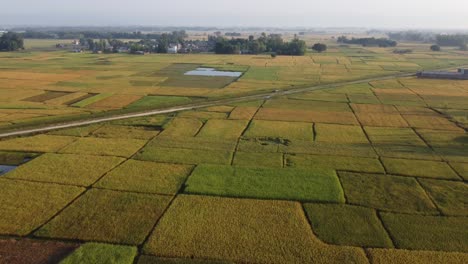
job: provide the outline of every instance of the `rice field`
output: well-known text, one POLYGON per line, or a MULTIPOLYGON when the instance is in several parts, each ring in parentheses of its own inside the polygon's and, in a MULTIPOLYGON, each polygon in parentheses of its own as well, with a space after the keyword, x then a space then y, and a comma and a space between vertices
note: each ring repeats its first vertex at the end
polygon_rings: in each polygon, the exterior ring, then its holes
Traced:
MULTIPOLYGON (((468 212, 466 207, 468 194, 468 127, 463 117, 468 115, 468 81, 429 80, 406 77, 291 95, 283 95, 252 102, 230 103, 196 110, 115 121, 21 137, 0 139, 0 263, 31 262, 30 252, 37 252, 34 261, 56 258, 56 263, 368 263, 466 263, 468 259, 468 212), (12 170, 1 172, 1 166, 13 166, 12 170)), ((303 58, 282 57, 275 60, 265 56, 169 55, 146 56, 108 55, 110 63, 100 64, 99 55, 52 53, 27 53, 31 61, 17 62, 18 69, 1 70, 0 78, 0 118, 9 125, 23 119, 63 116, 70 109, 92 113, 114 109, 137 109, 191 103, 203 96, 210 97, 275 88, 348 79, 411 69, 431 64, 415 55, 427 55, 427 60, 434 61, 438 55, 430 54, 397 55, 371 52, 371 47, 357 57, 345 54, 350 49, 343 48, 328 54, 307 56, 303 58), (178 75, 196 65, 208 65, 245 71, 241 78, 226 85, 223 79, 201 89, 201 80, 188 85, 189 79, 178 79, 178 75), (2 93, 14 86, 22 87, 16 94, 2 93), (63 64, 58 65, 51 62, 52 57, 61 57, 63 64), (48 61, 49 68, 45 71, 40 64, 48 61), (30 80, 43 84, 39 90, 30 80)), ((461 56, 440 64, 462 61, 461 56)), ((8 67, 0 59, 0 68, 8 67)))

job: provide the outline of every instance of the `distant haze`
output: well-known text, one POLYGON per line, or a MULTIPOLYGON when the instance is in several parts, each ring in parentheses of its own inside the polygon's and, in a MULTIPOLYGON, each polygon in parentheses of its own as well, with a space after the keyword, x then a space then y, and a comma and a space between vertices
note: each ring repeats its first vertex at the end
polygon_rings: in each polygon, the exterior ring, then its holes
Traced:
POLYGON ((342 27, 391 28, 441 28, 468 29, 468 0, 331 0, 239 0, 235 1, 215 0, 124 0, 81 0, 77 1, 63 0, 17 0, 13 1, 3 1, 0 5, 0 25, 94 26, 156 25, 161 26, 203 26, 224 27, 228 26, 293 27, 342 27))

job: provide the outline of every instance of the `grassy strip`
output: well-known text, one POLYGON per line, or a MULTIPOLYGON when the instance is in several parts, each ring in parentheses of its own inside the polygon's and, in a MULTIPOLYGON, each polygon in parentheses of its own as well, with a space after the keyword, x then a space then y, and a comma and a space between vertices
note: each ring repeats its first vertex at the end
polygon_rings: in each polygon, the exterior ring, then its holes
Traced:
POLYGON ((107 98, 113 95, 112 93, 101 93, 83 100, 73 104, 70 106, 77 107, 85 107, 89 105, 99 101, 103 99, 107 98))
POLYGON ((96 243, 86 243, 73 252, 73 253, 59 263, 62 264, 70 264, 93 263, 109 263, 128 264, 132 264, 134 259, 137 254, 137 248, 133 247, 116 245, 111 245, 96 243))

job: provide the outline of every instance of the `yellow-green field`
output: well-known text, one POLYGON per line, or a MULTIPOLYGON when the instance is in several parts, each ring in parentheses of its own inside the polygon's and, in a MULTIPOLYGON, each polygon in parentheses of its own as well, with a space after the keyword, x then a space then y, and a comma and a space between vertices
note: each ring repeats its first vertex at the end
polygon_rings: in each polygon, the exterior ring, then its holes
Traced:
MULTIPOLYGON (((146 55, 72 53, 68 49, 53 52, 35 51, 34 47, 47 47, 58 41, 52 40, 26 40, 27 49, 23 52, 0 54, 0 129, 5 130, 9 128, 76 119, 88 118, 93 115, 101 115, 109 111, 116 113, 161 108, 219 98, 228 97, 324 84, 336 83, 407 72, 411 73, 422 69, 452 67, 468 63, 468 58, 450 50, 436 53, 430 52, 426 45, 407 44, 404 46, 414 49, 413 53, 401 55, 393 53, 391 49, 331 45, 329 51, 323 54, 311 53, 301 57, 281 56, 274 58, 267 55, 216 55, 212 54, 146 55), (203 66, 232 71, 239 71, 244 74, 239 78, 192 76, 184 76, 185 72, 203 66)), ((374 91, 381 102, 392 104, 399 100, 399 92, 392 89, 374 91)), ((434 90, 424 91, 428 102, 437 102, 439 107, 444 107, 447 102, 441 99, 438 89, 434 86, 434 90)), ((360 94, 353 94, 353 102, 370 101, 368 88, 363 88, 360 94)), ((417 95, 407 92, 404 100, 407 105, 422 106, 417 95)), ((372 124, 383 122, 370 115, 360 117, 372 124)), ((413 91, 418 93, 418 87, 413 91)))
MULTIPOLYGON (((56 131, 41 135, 0 140, 0 163, 20 166, 0 177, 0 213, 0 234, 10 240, 0 240, 0 253, 9 248, 8 254, 0 254, 0 261, 31 247, 53 249, 64 254, 62 263, 94 263, 111 259, 119 263, 466 263, 468 259, 468 211, 466 207, 468 194, 468 81, 428 80, 409 77, 372 82, 286 96, 276 96, 260 101, 236 103, 174 114, 139 118, 56 131), (34 157, 30 162, 23 157, 34 157)), ((84 87, 67 87, 82 92, 100 88, 103 94, 148 89, 182 92, 173 87, 130 87, 113 80, 114 86, 84 87)), ((149 59, 155 59, 154 68, 162 68, 157 60, 179 60, 179 56, 124 57, 120 55, 108 57, 112 61, 126 60, 150 65, 149 59)), ((180 55, 180 60, 209 59, 208 55, 180 55)), ((213 61, 219 59, 255 61, 252 57, 213 57, 213 61)), ((236 90, 229 87, 220 89, 207 89, 212 93, 236 90)), ((61 70, 62 77, 71 75, 70 71, 61 70)), ((128 73, 117 79, 132 79, 128 73)), ((79 82, 91 83, 92 76, 79 82)), ((290 70, 291 66, 286 66, 278 71, 290 70)))

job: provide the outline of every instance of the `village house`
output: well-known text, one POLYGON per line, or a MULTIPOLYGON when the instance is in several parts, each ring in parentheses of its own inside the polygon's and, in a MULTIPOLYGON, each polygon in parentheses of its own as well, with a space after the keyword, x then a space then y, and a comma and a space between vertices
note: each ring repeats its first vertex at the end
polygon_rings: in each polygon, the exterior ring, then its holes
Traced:
POLYGON ((468 80, 468 69, 459 68, 457 72, 453 72, 435 71, 426 71, 418 72, 417 75, 419 78, 423 78, 444 79, 464 80, 468 80))

